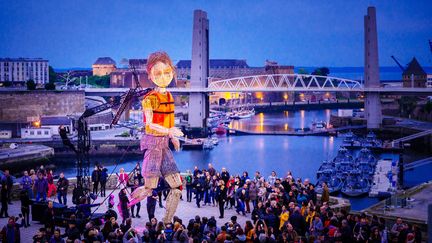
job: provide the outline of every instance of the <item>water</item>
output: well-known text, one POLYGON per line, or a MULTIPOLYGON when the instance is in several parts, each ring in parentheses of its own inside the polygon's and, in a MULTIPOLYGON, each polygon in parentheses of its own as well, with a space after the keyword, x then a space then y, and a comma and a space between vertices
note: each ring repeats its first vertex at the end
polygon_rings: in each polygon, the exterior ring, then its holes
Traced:
MULTIPOLYGON (((292 171, 294 177, 310 178, 313 183, 316 179, 316 172, 323 160, 334 158, 344 138, 332 137, 308 136, 302 137, 298 136, 254 135, 252 136, 240 136, 220 137, 219 145, 210 151, 186 151, 174 152, 174 156, 180 171, 193 170, 194 166, 201 168, 207 168, 208 163, 212 163, 219 170, 223 167, 227 168, 232 175, 241 174, 246 170, 252 175, 259 170, 266 178, 274 169, 280 177, 285 176, 288 171, 292 171)), ((232 122, 232 127, 240 129, 247 129, 255 131, 291 130, 297 128, 310 127, 312 121, 329 121, 331 112, 336 114, 336 110, 315 110, 309 111, 302 110, 277 113, 258 114, 251 118, 232 122)), ((101 162, 109 171, 118 172, 121 167, 128 171, 132 170, 137 162, 141 162, 142 157, 102 157, 92 158, 92 163, 101 162)), ((429 172, 432 166, 421 167, 406 173, 405 182, 410 185, 414 185, 432 178, 429 172)), ((73 159, 56 158, 51 161, 57 167, 55 171, 64 171, 67 176, 74 176, 76 172, 73 159)), ((351 198, 352 208, 356 210, 363 209, 377 202, 376 198, 351 198)))

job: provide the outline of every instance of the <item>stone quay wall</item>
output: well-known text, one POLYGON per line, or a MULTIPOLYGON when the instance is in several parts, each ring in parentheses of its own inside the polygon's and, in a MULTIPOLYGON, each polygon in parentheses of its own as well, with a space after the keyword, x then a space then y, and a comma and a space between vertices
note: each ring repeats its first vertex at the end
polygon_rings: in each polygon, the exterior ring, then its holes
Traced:
POLYGON ((24 123, 38 120, 42 116, 62 116, 78 114, 82 114, 85 109, 85 95, 84 91, 57 91, 35 90, 31 91, 23 90, 16 90, 12 91, 0 91, 0 121, 5 122, 11 122, 24 123))

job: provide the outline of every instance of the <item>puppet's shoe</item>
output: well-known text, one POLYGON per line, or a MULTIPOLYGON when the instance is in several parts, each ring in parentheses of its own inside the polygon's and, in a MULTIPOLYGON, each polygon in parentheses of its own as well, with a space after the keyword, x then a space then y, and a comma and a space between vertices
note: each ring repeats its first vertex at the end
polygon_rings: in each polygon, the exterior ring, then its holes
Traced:
POLYGON ((151 195, 152 190, 144 187, 145 186, 141 186, 134 190, 131 195, 132 196, 129 203, 128 202, 128 207, 130 207, 138 203, 143 200, 148 196, 151 195))

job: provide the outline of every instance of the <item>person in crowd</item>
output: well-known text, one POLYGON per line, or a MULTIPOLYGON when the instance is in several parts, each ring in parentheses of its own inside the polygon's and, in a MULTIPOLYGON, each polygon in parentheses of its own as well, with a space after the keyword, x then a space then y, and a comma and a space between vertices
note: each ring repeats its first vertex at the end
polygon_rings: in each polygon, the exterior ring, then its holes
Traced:
MULTIPOLYGON (((130 207, 131 211, 131 217, 133 218, 138 217, 136 218, 141 218, 140 214, 139 214, 141 207, 141 202, 136 203, 138 204, 133 205, 130 207), (136 214, 134 213, 135 209, 136 207, 136 214)), ((140 186, 142 186, 139 184, 139 180, 138 178, 134 180, 134 184, 131 188, 131 192, 132 192, 140 186)))
POLYGON ((216 199, 218 203, 220 215, 219 218, 224 218, 224 205, 227 199, 227 189, 223 180, 219 180, 219 184, 217 188, 216 189, 216 199))
POLYGON ((5 185, 3 185, 3 181, 1 187, 0 191, 1 203, 0 218, 7 218, 9 217, 8 210, 8 187, 5 182, 5 185))
POLYGON ((187 202, 191 202, 192 200, 193 184, 193 180, 192 175, 190 170, 187 170, 185 178, 186 184, 186 190, 187 198, 187 202))
POLYGON ((205 180, 203 175, 200 173, 201 174, 197 174, 197 176, 193 183, 193 187, 195 191, 196 203, 197 207, 199 208, 202 206, 200 205, 202 198, 203 200, 204 192, 205 180))
POLYGON ((49 243, 63 243, 67 242, 61 237, 61 232, 59 228, 56 228, 53 235, 49 241, 49 243))
POLYGON ((276 183, 277 176, 275 171, 272 171, 268 178, 268 182, 270 185, 274 185, 275 181, 276 183))
POLYGON ((1 179, 1 186, 5 188, 7 195, 8 200, 8 204, 12 204, 11 200, 11 196, 13 184, 14 183, 13 180, 12 176, 10 174, 8 169, 7 168, 4 172, 4 174, 1 179))
POLYGON ((118 185, 117 185, 120 189, 127 188, 129 180, 129 177, 127 173, 125 173, 124 168, 120 168, 120 174, 117 174, 118 178, 118 185))
POLYGON ((49 200, 48 205, 43 215, 43 221, 45 228, 51 235, 54 229, 54 219, 55 215, 54 206, 52 201, 50 201, 49 200))
POLYGON ((37 243, 48 242, 49 238, 48 240, 46 233, 46 229, 44 228, 40 228, 37 233, 33 236, 33 242, 37 243))
POLYGON ((322 204, 327 203, 329 202, 330 194, 329 189, 327 185, 327 183, 323 182, 322 186, 323 188, 323 192, 321 196, 321 202, 322 204))
POLYGON ((29 221, 30 207, 30 201, 29 194, 28 190, 24 189, 23 188, 20 192, 21 210, 21 211, 24 221, 23 220, 24 227, 29 227, 30 225, 29 221))
POLYGON ((57 197, 60 204, 68 205, 67 204, 67 195, 69 184, 69 182, 67 178, 66 179, 63 172, 61 172, 59 176, 59 178, 57 182, 57 197))
POLYGON ((122 224, 124 224, 127 218, 131 217, 130 216, 128 205, 129 201, 126 190, 126 188, 122 188, 119 193, 118 198, 119 196, 119 201, 118 208, 120 213, 122 217, 122 224))
POLYGON ((39 171, 37 180, 35 181, 36 195, 36 201, 39 201, 42 197, 42 201, 46 201, 47 192, 48 188, 48 183, 46 178, 45 177, 41 171, 40 173, 39 171))
POLYGON ((229 179, 230 179, 230 175, 228 171, 227 171, 225 167, 223 167, 222 170, 221 174, 221 178, 225 183, 226 186, 229 179))
POLYGON ((148 197, 147 198, 147 211, 150 222, 155 216, 155 211, 158 198, 158 194, 156 190, 152 190, 152 195, 148 197))
POLYGON ((54 186, 54 182, 53 171, 52 170, 48 170, 46 177, 48 185, 47 197, 51 199, 54 198, 57 193, 57 189, 55 185, 54 186))
POLYGON ((93 194, 98 195, 98 189, 100 181, 101 176, 101 172, 98 165, 95 165, 94 170, 93 170, 91 175, 91 179, 93 186, 93 194))
POLYGON ((29 173, 29 175, 32 181, 32 192, 29 194, 31 199, 34 199, 36 194, 36 187, 34 186, 37 179, 37 176, 34 169, 31 169, 29 173))
POLYGON ((208 168, 207 170, 212 178, 214 176, 216 175, 216 171, 213 166, 212 163, 210 163, 208 164, 208 168))
POLYGON ((107 168, 106 168, 101 165, 100 166, 100 184, 101 188, 100 189, 101 197, 105 197, 106 195, 106 185, 108 177, 108 172, 107 168))
POLYGON ((20 183, 22 191, 23 190, 27 190, 28 192, 29 197, 32 198, 32 180, 30 176, 29 175, 27 170, 26 169, 23 173, 23 178, 22 176, 20 183))
POLYGON ((2 242, 7 243, 19 243, 21 242, 20 231, 19 227, 16 222, 15 219, 15 217, 9 217, 7 224, 2 229, 0 233, 2 237, 2 242))

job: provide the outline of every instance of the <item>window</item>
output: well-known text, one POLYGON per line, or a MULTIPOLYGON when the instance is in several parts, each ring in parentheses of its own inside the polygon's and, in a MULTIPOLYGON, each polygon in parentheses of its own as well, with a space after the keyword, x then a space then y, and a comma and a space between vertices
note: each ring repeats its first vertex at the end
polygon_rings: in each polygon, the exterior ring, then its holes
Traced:
POLYGON ((48 131, 44 131, 44 133, 45 135, 49 135, 49 132, 48 131))
POLYGON ((37 135, 41 135, 43 133, 41 131, 37 131, 37 135))
POLYGON ((30 135, 34 135, 34 131, 30 131, 30 135))

